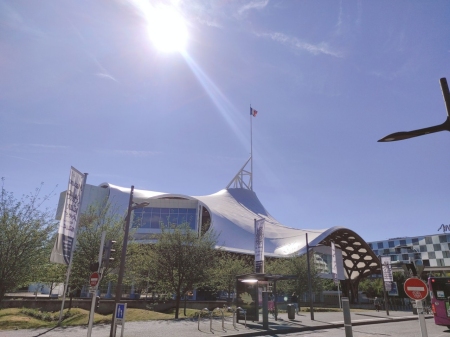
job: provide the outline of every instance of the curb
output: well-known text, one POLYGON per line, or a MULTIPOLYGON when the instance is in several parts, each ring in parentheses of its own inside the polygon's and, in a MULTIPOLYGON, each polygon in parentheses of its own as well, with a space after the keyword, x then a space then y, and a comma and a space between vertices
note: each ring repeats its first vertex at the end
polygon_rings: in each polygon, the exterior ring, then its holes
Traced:
MULTIPOLYGON (((308 326, 300 327, 293 327, 274 329, 264 330, 260 330, 254 331, 222 335, 225 336, 249 336, 247 337, 256 336, 261 336, 275 334, 277 335, 293 333, 307 331, 311 331, 329 329, 343 328, 345 323, 332 323, 327 325, 308 326)), ((352 326, 356 326, 376 324, 398 322, 415 320, 419 320, 417 316, 410 316, 406 317, 384 318, 379 320, 361 321, 352 323, 352 326)), ((431 318, 431 316, 425 318, 431 318)))

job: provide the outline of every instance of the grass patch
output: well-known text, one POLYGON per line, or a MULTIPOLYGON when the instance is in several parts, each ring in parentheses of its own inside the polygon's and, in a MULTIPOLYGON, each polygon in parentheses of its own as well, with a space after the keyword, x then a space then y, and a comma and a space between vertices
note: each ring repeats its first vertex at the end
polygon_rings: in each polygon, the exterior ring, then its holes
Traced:
MULTIPOLYGON (((0 309, 0 330, 34 329, 37 328, 52 328, 56 326, 59 319, 59 311, 55 312, 47 312, 36 309, 23 308, 0 309)), ((163 313, 150 310, 140 309, 128 308, 126 314, 126 321, 170 320, 175 318, 175 310, 173 309, 163 313)), ((69 311, 64 309, 64 319, 61 326, 74 326, 87 325, 89 318, 89 311, 78 308, 73 308, 69 311)), ((191 309, 186 309, 186 317, 184 314, 184 308, 179 309, 179 319, 190 319, 198 317, 199 310, 191 309)), ((112 315, 103 315, 94 313, 94 324, 111 324, 112 315)), ((218 315, 217 311, 214 316, 218 315)))

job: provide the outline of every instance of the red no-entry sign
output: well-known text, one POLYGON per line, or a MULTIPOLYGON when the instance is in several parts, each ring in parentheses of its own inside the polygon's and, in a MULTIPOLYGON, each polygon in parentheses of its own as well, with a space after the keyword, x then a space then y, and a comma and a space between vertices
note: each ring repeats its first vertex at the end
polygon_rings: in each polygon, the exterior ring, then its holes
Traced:
POLYGON ((404 285, 404 289, 407 296, 414 300, 421 300, 425 298, 428 294, 428 289, 426 283, 421 280, 417 278, 410 278, 405 281, 404 285))
POLYGON ((99 274, 96 272, 95 272, 91 274, 90 279, 90 286, 94 287, 95 286, 98 284, 99 280, 99 274))

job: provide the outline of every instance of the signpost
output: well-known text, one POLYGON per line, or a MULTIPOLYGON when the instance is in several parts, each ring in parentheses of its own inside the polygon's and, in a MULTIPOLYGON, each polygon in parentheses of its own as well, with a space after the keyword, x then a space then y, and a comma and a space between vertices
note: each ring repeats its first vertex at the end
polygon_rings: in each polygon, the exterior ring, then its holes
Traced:
POLYGON ((89 318, 88 326, 87 337, 91 336, 94 318, 95 307, 98 288, 100 280, 100 275, 99 271, 101 270, 101 265, 104 245, 106 234, 103 230, 101 238, 99 254, 98 261, 99 268, 97 272, 93 272, 90 276, 89 283, 90 281, 90 286, 89 293, 92 294, 91 308, 89 318))
POLYGON ((428 337, 423 309, 422 301, 428 294, 428 288, 426 284, 421 280, 417 278, 410 278, 405 281, 404 285, 404 289, 407 296, 416 301, 416 305, 421 331, 422 337, 428 337))
POLYGON ((125 321, 125 317, 127 305, 127 303, 116 303, 115 313, 114 322, 114 331, 113 336, 116 336, 116 331, 117 325, 121 324, 121 337, 123 337, 125 321))

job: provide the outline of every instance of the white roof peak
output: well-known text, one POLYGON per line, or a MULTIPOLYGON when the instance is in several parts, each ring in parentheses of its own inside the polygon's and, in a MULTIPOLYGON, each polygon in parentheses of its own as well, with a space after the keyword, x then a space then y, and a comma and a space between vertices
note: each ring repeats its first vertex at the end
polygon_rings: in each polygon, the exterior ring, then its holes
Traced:
POLYGON ((226 189, 233 188, 240 188, 247 189, 253 191, 252 180, 253 182, 252 175, 252 169, 246 169, 247 165, 252 162, 251 161, 252 157, 250 155, 250 157, 234 177, 226 187, 226 189))

